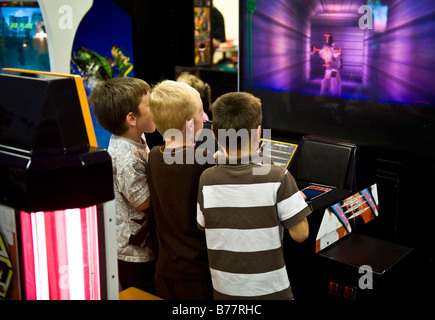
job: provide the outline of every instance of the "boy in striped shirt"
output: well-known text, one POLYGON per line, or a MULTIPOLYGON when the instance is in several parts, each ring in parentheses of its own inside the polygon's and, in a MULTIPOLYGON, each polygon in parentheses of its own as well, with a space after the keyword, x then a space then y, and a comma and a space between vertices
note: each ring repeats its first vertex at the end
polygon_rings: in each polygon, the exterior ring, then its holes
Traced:
POLYGON ((308 237, 308 223, 306 218, 311 212, 290 173, 284 168, 271 164, 257 163, 258 157, 255 153, 260 139, 262 118, 261 101, 251 94, 242 92, 232 92, 224 95, 217 99, 212 108, 213 118, 213 132, 226 152, 225 161, 219 158, 218 165, 204 171, 199 181, 197 220, 199 227, 205 231, 211 273, 215 299, 294 299, 284 260, 282 244, 284 227, 295 241, 302 242, 308 237), (231 135, 244 131, 249 131, 249 139, 232 139, 231 135))

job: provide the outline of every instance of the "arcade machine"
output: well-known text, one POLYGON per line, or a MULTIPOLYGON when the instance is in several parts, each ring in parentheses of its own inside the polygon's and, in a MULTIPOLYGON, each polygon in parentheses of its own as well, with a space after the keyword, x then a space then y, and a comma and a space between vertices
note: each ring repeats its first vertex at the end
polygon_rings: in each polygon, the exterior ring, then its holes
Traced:
POLYGON ((54 0, 22 1, 2 0, 0 4, 0 17, 1 21, 0 36, 0 67, 16 68, 32 70, 58 72, 66 74, 70 73, 70 60, 73 43, 77 29, 83 17, 92 6, 94 0, 70 0, 66 1, 54 0))
POLYGON ((261 138, 259 150, 265 154, 270 156, 273 164, 283 167, 288 167, 298 146, 298 145, 290 142, 275 140, 268 139, 264 137, 261 138))
POLYGON ((67 299, 118 299, 118 289, 115 226, 111 159, 107 151, 96 147, 96 141, 82 80, 80 76, 4 68, 0 73, 0 223, 0 296, 4 299, 67 299))
POLYGON ((293 282, 295 294, 305 299, 315 297, 319 299, 329 298, 350 300, 377 299, 388 298, 395 275, 413 249, 363 235, 365 225, 379 216, 379 201, 373 163, 373 155, 370 147, 339 140, 313 136, 305 136, 300 142, 293 160, 288 167, 299 187, 306 196, 308 204, 312 210, 312 214, 308 217, 310 232, 309 238, 302 244, 295 244, 288 236, 285 248, 287 254, 289 273, 294 276, 293 282), (294 261, 295 255, 301 261, 294 261))
MULTIPOLYGON (((77 74, 82 76, 86 90, 90 93, 99 73, 105 71, 102 64, 110 70, 110 77, 118 66, 111 67, 106 56, 113 60, 111 53, 111 47, 115 44, 121 48, 125 48, 124 43, 129 43, 131 31, 130 27, 132 21, 119 19, 113 7, 121 11, 115 4, 108 0, 46 0, 18 2, 18 1, 5 0, 0 2, 0 68, 15 68, 67 74, 77 74), (89 72, 79 72, 71 62, 72 58, 77 64, 78 47, 83 48, 81 66, 89 72), (86 53, 90 50, 95 52, 95 56, 86 53), (115 37, 118 33, 123 36, 115 37), (123 38, 123 43, 118 39, 123 38), (103 46, 104 52, 100 51, 103 46), (92 21, 95 25, 88 22, 92 21)), ((110 134, 99 126, 91 111, 91 115, 98 147, 107 149, 110 134)))
MULTIPOLYGON (((401 281, 394 280, 417 250, 426 248, 431 240, 432 217, 424 217, 431 221, 420 227, 418 213, 426 210, 425 205, 414 200, 421 197, 421 180, 433 180, 416 178, 415 168, 420 166, 422 172, 431 172, 435 150, 433 142, 435 138, 435 85, 430 81, 435 75, 435 57, 427 55, 416 60, 411 55, 398 57, 398 51, 404 44, 417 52, 424 51, 433 35, 435 9, 430 1, 396 0, 393 5, 387 1, 345 0, 339 2, 331 0, 310 0, 266 1, 244 0, 240 2, 239 90, 252 93, 261 99, 263 112, 263 128, 271 129, 275 140, 300 141, 289 167, 300 188, 313 197, 308 201, 313 210, 309 218, 310 238, 300 246, 287 242, 287 267, 294 268, 292 283, 296 299, 333 297, 341 299, 366 299, 388 298, 394 284, 401 281), (356 200, 357 213, 361 199, 370 199, 374 200, 372 206, 368 200, 367 214, 355 216, 354 211, 344 207, 356 200), (373 289, 363 290, 369 285, 357 282, 369 274, 373 280, 373 289), (401 190, 388 181, 390 175, 401 182, 401 190), (379 226, 380 220, 385 228, 376 230, 375 235, 367 231, 374 225, 379 226), (392 238, 382 239, 387 229, 392 238), (431 163, 426 169, 421 163, 431 163), (370 266, 360 272, 359 267, 370 266), (406 14, 406 25, 401 19, 406 14), (422 65, 428 66, 421 72, 422 65)), ((432 255, 428 250, 424 253, 430 260, 432 255)), ((400 275, 404 277, 410 272, 404 272, 400 275)))

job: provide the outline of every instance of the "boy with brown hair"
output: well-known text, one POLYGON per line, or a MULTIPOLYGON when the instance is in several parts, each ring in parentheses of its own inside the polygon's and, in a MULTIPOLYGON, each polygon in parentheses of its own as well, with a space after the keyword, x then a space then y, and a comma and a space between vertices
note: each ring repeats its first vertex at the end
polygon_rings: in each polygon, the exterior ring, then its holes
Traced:
POLYGON ((150 99, 150 109, 152 117, 157 129, 165 139, 165 146, 155 146, 150 152, 148 178, 156 224, 159 249, 155 279, 156 295, 166 299, 191 300, 210 299, 212 295, 204 233, 196 227, 196 201, 198 190, 198 181, 201 174, 204 170, 215 163, 212 154, 202 165, 196 161, 198 152, 203 152, 194 149, 195 138, 203 127, 203 108, 200 94, 192 87, 186 84, 169 80, 165 80, 153 87, 150 99))
POLYGON ((260 100, 251 94, 242 92, 227 93, 216 100, 212 107, 213 117, 213 131, 220 144, 225 146, 226 156, 225 162, 220 158, 217 166, 208 169, 201 175, 199 184, 197 221, 200 228, 205 230, 211 274, 215 299, 294 299, 288 277, 282 250, 283 228, 288 229, 291 237, 298 242, 304 241, 308 236, 308 223, 306 218, 311 212, 292 176, 285 168, 271 164, 259 164, 255 160, 259 158, 255 154, 260 139, 262 115, 260 100), (231 135, 244 130, 250 139, 240 140, 231 139, 231 135))
POLYGON ((116 225, 119 279, 122 289, 133 287, 153 293, 154 289, 154 273, 156 254, 155 244, 150 243, 150 234, 155 227, 152 218, 143 211, 150 209, 150 193, 146 176, 146 168, 149 149, 146 143, 144 132, 150 133, 156 130, 149 111, 149 100, 151 88, 145 81, 135 78, 114 78, 97 84, 93 90, 89 100, 96 118, 100 126, 112 134, 108 148, 112 160, 116 216, 116 225))

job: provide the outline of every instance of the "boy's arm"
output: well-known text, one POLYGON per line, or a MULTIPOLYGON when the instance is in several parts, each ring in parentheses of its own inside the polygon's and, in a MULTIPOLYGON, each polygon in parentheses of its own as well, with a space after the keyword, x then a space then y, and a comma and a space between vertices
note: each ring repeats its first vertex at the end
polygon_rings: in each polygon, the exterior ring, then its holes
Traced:
POLYGON ((136 207, 137 210, 140 211, 144 211, 150 207, 151 201, 151 200, 149 196, 143 203, 136 207))
POLYGON ((132 207, 139 211, 144 211, 150 207, 151 203, 150 193, 149 189, 147 176, 146 174, 145 163, 139 159, 130 159, 132 162, 132 164, 123 167, 122 170, 118 170, 116 175, 117 185, 119 192, 124 195, 125 198, 132 207))
POLYGON ((300 243, 304 241, 308 238, 309 234, 309 228, 307 218, 305 218, 299 222, 295 225, 289 228, 288 230, 292 239, 295 241, 300 243))
POLYGON ((197 204, 197 226, 201 231, 205 231, 205 229, 204 216, 202 211, 203 205, 203 196, 202 192, 203 180, 203 175, 200 176, 198 191, 197 204))
POLYGON ((291 174, 286 170, 279 188, 277 197, 278 203, 277 202, 278 215, 284 227, 288 230, 291 237, 295 242, 304 242, 309 236, 309 224, 306 217, 312 212, 306 201, 306 196, 299 190, 295 181, 291 174))

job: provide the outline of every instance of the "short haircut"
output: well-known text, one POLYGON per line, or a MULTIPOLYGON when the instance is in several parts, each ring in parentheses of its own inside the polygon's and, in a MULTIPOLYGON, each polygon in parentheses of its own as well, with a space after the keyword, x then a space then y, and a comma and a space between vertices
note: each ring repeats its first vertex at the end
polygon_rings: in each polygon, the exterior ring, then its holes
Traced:
POLYGON ((238 131, 241 129, 256 129, 262 122, 261 100, 250 93, 242 92, 230 92, 232 93, 227 93, 219 97, 214 103, 212 108, 213 116, 213 125, 214 133, 217 134, 217 129, 234 129, 238 131))
POLYGON ((128 128, 125 122, 126 116, 131 112, 136 115, 140 115, 139 107, 144 95, 151 91, 150 86, 143 80, 136 78, 124 77, 122 78, 115 78, 97 83, 92 92, 89 98, 89 102, 92 106, 97 121, 100 126, 111 133, 117 135, 121 135, 126 132, 128 128))
POLYGON ((179 129, 181 132, 186 121, 194 117, 197 111, 197 104, 200 99, 200 95, 197 90, 187 84, 170 80, 164 80, 153 87, 150 97, 150 113, 157 130, 163 135, 169 129, 179 129))
MULTIPOLYGON (((242 129, 246 129, 251 137, 251 129, 257 129, 262 122, 261 100, 250 93, 242 92, 230 92, 232 93, 227 93, 221 96, 214 102, 212 107, 213 127, 213 132, 217 138, 219 137, 218 132, 219 129, 224 129, 226 130, 233 129, 237 132, 242 129)), ((224 140, 219 142, 224 143, 224 140)), ((240 145, 238 147, 240 150, 240 145)))

